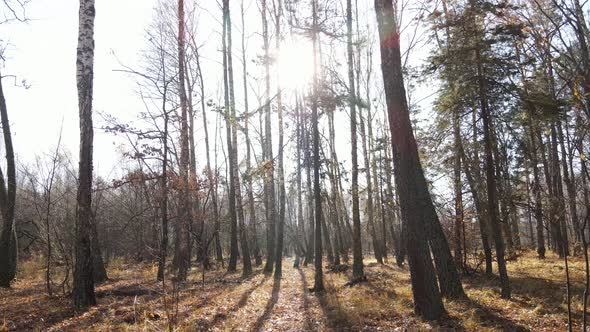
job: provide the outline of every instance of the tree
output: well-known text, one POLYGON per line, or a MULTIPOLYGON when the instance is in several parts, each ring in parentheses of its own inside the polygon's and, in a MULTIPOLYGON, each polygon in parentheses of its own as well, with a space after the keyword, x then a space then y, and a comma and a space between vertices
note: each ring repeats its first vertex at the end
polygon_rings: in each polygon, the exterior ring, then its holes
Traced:
POLYGON ((349 100, 351 123, 352 175, 352 182, 351 186, 352 194, 353 232, 353 281, 360 281, 366 279, 363 269, 363 262, 361 242, 361 230, 359 204, 358 181, 358 157, 356 120, 357 122, 356 107, 356 95, 353 65, 352 26, 352 5, 351 0, 347 0, 347 58, 348 62, 349 100))
POLYGON ((390 130, 392 143, 394 168, 396 185, 399 191, 402 219, 406 226, 408 258, 410 269, 415 312, 424 318, 431 320, 440 318, 445 312, 434 272, 434 267, 431 260, 426 234, 422 231, 427 225, 424 219, 431 216, 425 215, 424 209, 434 209, 428 190, 418 155, 417 147, 410 120, 404 85, 401 63, 400 40, 395 11, 391 0, 375 0, 375 5, 380 41, 382 75, 384 83, 390 130))
POLYGON ((94 0, 80 0, 78 45, 77 54, 77 80, 80 126, 80 152, 77 199, 76 238, 75 253, 74 281, 72 293, 74 306, 79 309, 96 304, 94 289, 92 249, 91 241, 92 235, 92 196, 93 140, 92 109, 93 87, 94 43, 94 30, 95 8, 94 0))
POLYGON ((189 148, 188 103, 185 85, 185 21, 184 0, 178 0, 178 37, 177 41, 178 45, 178 85, 181 111, 180 124, 181 129, 180 132, 180 163, 179 161, 181 187, 179 203, 178 209, 179 213, 179 217, 177 221, 179 224, 178 238, 176 240, 178 244, 178 249, 175 253, 177 265, 177 273, 176 277, 178 281, 185 281, 187 277, 190 261, 189 232, 190 216, 189 169, 189 148))
POLYGON ((224 114, 226 125, 226 141, 229 158, 229 186, 228 199, 229 203, 228 210, 230 222, 230 255, 228 265, 228 272, 236 271, 238 254, 238 237, 236 203, 236 172, 234 172, 234 163, 233 159, 234 153, 232 130, 233 128, 232 121, 236 120, 232 118, 229 75, 228 70, 229 66, 228 59, 228 55, 231 51, 228 46, 228 36, 231 25, 228 24, 229 9, 229 4, 228 0, 223 0, 223 40, 222 44, 223 62, 224 104, 225 111, 224 114))
MULTIPOLYGON (((489 219, 496 250, 496 256, 502 289, 501 294, 502 298, 510 298, 510 287, 506 267, 504 252, 504 243, 498 218, 498 204, 497 200, 495 162, 493 156, 493 152, 491 126, 491 119, 488 106, 485 75, 481 57, 479 34, 476 33, 474 49, 474 53, 477 70, 478 98, 483 125, 484 139, 485 161, 486 181, 489 219)), ((471 10, 474 11, 472 19, 476 27, 475 0, 470 0, 471 10)))
MULTIPOLYGON (((282 274, 282 266, 285 218, 285 203, 286 197, 284 173, 284 130, 283 107, 279 71, 277 71, 277 104, 279 123, 279 137, 278 141, 279 145, 278 149, 278 175, 279 197, 279 213, 278 220, 275 265, 275 279, 280 279, 282 274)), ((282 0, 277 0, 275 4, 275 33, 276 43, 275 48, 278 54, 280 49, 281 39, 281 27, 282 5, 282 0)))
POLYGON ((265 77, 264 132, 265 134, 263 146, 263 155, 265 175, 265 187, 264 191, 267 229, 266 228, 267 238, 267 246, 266 250, 267 258, 264 270, 268 273, 272 272, 275 260, 275 239, 276 229, 275 225, 276 213, 276 206, 274 176, 274 161, 272 141, 271 114, 270 89, 270 63, 271 59, 269 53, 270 45, 268 28, 267 13, 268 9, 266 0, 261 0, 261 4, 260 8, 262 16, 263 34, 263 49, 264 53, 263 57, 265 77))
POLYGON ((312 0, 312 35, 313 53, 312 112, 312 119, 311 117, 313 136, 313 155, 314 183, 314 209, 315 213, 314 238, 314 250, 315 254, 314 265, 315 267, 313 291, 318 292, 324 291, 322 257, 322 206, 320 180, 320 151, 319 146, 320 144, 318 106, 318 77, 317 73, 318 61, 317 57, 318 37, 317 0, 312 0))
POLYGON ((16 180, 15 161, 7 107, 2 84, 2 77, 0 73, 0 118, 3 130, 4 145, 6 153, 7 169, 6 180, 0 169, 0 211, 2 215, 3 225, 0 235, 0 275, 0 287, 10 287, 11 281, 15 278, 16 272, 18 247, 17 246, 16 229, 14 225, 14 217, 16 194, 16 180))
POLYGON ((229 91, 229 119, 231 126, 231 137, 232 145, 227 147, 230 152, 230 171, 234 179, 235 192, 234 205, 229 207, 230 209, 235 208, 237 213, 237 217, 239 229, 240 243, 242 254, 243 270, 242 272, 244 276, 250 275, 252 271, 249 248, 247 230, 244 223, 244 216, 240 183, 238 160, 238 148, 237 133, 238 129, 236 112, 235 107, 234 84, 232 53, 232 29, 230 12, 229 7, 229 0, 224 0, 225 23, 227 26, 227 50, 226 54, 227 58, 227 75, 229 91))
POLYGON ((258 242, 257 223, 254 197, 252 175, 251 154, 251 142, 249 132, 249 123, 250 119, 248 103, 248 75, 246 59, 246 52, 245 39, 246 29, 244 17, 244 1, 241 2, 242 44, 242 56, 243 70, 242 74, 243 78, 244 98, 244 134, 246 142, 246 175, 244 179, 246 183, 246 188, 248 199, 249 219, 252 227, 253 251, 256 266, 260 266, 262 263, 262 259, 258 242))

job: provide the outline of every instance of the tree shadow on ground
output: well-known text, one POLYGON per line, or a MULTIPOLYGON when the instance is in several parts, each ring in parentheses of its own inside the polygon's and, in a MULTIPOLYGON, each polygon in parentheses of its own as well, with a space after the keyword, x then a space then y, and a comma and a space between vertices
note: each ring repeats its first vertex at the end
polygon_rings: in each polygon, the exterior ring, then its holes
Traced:
POLYGON ((280 290, 281 284, 281 279, 274 279, 271 297, 267 302, 265 309, 262 315, 258 318, 250 330, 255 331, 260 331, 264 323, 270 316, 274 307, 278 301, 279 297, 280 290))
MULTIPOLYGON (((561 305, 566 299, 565 279, 560 281, 532 276, 525 273, 520 273, 517 275, 511 275, 509 278, 513 296, 512 301, 517 303, 521 306, 533 309, 539 306, 545 311, 549 313, 556 313, 567 314, 567 308, 561 305)), ((464 283, 468 288, 477 289, 482 289, 491 288, 498 289, 499 285, 499 279, 495 276, 491 278, 480 275, 473 277, 464 279, 464 283)), ((570 291, 572 296, 576 295, 583 297, 584 288, 582 284, 578 283, 570 283, 570 291)), ((575 320, 582 319, 582 313, 578 311, 572 310, 572 318, 575 320)))
POLYGON ((305 318, 305 329, 306 331, 310 331, 314 329, 314 327, 311 318, 309 314, 309 290, 307 281, 304 273, 302 269, 301 268, 297 268, 299 274, 301 279, 302 285, 302 292, 303 306, 305 318))
POLYGON ((241 295, 239 300, 232 306, 225 311, 215 314, 211 321, 202 320, 196 321, 196 329, 200 331, 205 329, 205 331, 210 330, 219 323, 227 318, 229 314, 237 311, 246 305, 252 293, 267 281, 268 277, 265 275, 259 282, 255 283, 251 286, 241 295))
POLYGON ((350 319, 346 311, 343 309, 338 297, 337 290, 332 287, 332 285, 326 285, 326 289, 323 291, 314 293, 317 299, 323 315, 327 322, 327 326, 338 331, 349 331, 356 330, 355 325, 350 319))
MULTIPOLYGON (((483 327, 493 327, 502 329, 504 331, 530 331, 530 330, 508 318, 502 316, 502 314, 471 299, 467 298, 468 299, 458 300, 458 303, 464 304, 467 309, 475 309, 478 320, 483 327)), ((462 324, 460 321, 457 320, 454 322, 462 324)))

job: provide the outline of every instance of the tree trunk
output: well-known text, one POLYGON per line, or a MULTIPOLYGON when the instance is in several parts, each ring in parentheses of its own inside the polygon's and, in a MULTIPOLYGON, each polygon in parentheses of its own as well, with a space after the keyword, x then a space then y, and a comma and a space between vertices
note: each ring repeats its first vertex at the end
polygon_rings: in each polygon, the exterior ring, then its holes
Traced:
POLYGON ((228 174, 229 178, 228 193, 228 207, 230 227, 230 256, 228 264, 228 272, 233 272, 237 270, 238 248, 238 231, 236 205, 236 183, 233 158, 234 154, 233 139, 232 131, 233 127, 232 122, 236 119, 232 118, 230 96, 230 92, 228 72, 228 54, 232 52, 227 45, 229 32, 232 26, 228 24, 229 8, 229 0, 223 0, 223 66, 224 88, 225 124, 226 122, 226 141, 228 153, 228 174))
POLYGON ((97 227, 96 223, 97 221, 93 214, 92 221, 92 230, 91 239, 93 266, 93 278, 95 283, 101 283, 109 279, 108 277, 104 262, 102 257, 102 253, 98 236, 97 227))
POLYGON ((177 222, 178 224, 178 236, 176 240, 178 244, 178 251, 175 252, 177 265, 177 273, 176 277, 178 281, 185 281, 187 277, 190 261, 189 249, 190 251, 189 240, 190 210, 189 173, 190 153, 189 149, 188 102, 185 84, 185 27, 184 0, 178 0, 178 70, 179 78, 178 78, 181 113, 180 126, 180 163, 179 161, 181 188, 179 205, 178 207, 179 213, 177 222))
POLYGON ((400 47, 400 37, 396 21, 396 14, 391 0, 374 0, 380 39, 382 77, 383 77, 390 130, 391 135, 396 186, 399 192, 403 222, 407 225, 408 246, 407 244, 415 312, 425 319, 432 320, 439 319, 445 312, 435 276, 428 246, 427 236, 423 231, 426 225, 424 210, 433 208, 432 203, 419 159, 417 147, 410 120, 402 73, 400 47))
POLYGON ((231 173, 233 173, 235 189, 235 206, 237 214, 243 267, 242 275, 247 276, 251 274, 252 270, 251 264, 248 234, 245 225, 240 182, 238 156, 238 146, 237 133, 238 129, 236 112, 235 107, 234 80, 232 54, 232 28, 230 11, 229 6, 229 0, 225 0, 224 4, 227 34, 227 74, 229 86, 230 108, 230 123, 232 127, 231 134, 232 146, 230 162, 231 173))
POLYGON ((0 255, 0 287, 10 287, 11 281, 15 278, 17 262, 17 245, 14 215, 16 192, 16 176, 14 152, 6 102, 2 85, 2 78, 0 74, 0 118, 3 130, 3 134, 7 165, 7 176, 6 181, 0 169, 0 211, 3 221, 2 233, 0 235, 0 252, 5 253, 0 255))
MULTIPOLYGON (((283 113, 282 96, 280 82, 279 71, 277 71, 276 79, 277 83, 277 105, 279 125, 278 164, 278 175, 279 197, 279 212, 278 221, 276 250, 274 279, 280 279, 282 275, 283 239, 284 240, 285 206, 286 197, 284 179, 284 134, 283 113)), ((282 1, 278 0, 278 8, 275 9, 275 23, 276 51, 278 55, 280 50, 281 30, 281 24, 280 20, 282 13, 282 1)))
POLYGON ((461 177, 461 156, 459 146, 461 142, 460 117, 459 110, 456 106, 453 110, 453 119, 452 123, 453 127, 454 141, 455 151, 453 167, 453 181, 455 200, 455 211, 454 228, 455 256, 454 254, 455 263, 460 270, 463 270, 462 261, 462 249, 461 240, 464 214, 463 211, 463 205, 462 190, 463 192, 461 177))
MULTIPOLYGON (((486 98, 485 80, 478 40, 474 48, 477 67, 478 90, 484 136, 485 163, 489 219, 496 250, 496 256, 500 278, 501 288, 501 297, 508 299, 511 293, 504 255, 504 243, 498 219, 496 192, 496 177, 493 153, 491 126, 491 117, 488 110, 488 106, 486 98)), ((471 2, 473 8, 473 0, 471 2)))
POLYGON ((264 271, 268 273, 272 272, 275 260, 275 232, 276 206, 274 176, 274 161, 272 141, 271 115, 270 94, 270 63, 271 59, 269 53, 269 37, 267 16, 267 0, 262 0, 261 5, 263 29, 264 57, 265 77, 265 119, 264 124, 265 128, 264 153, 265 186, 266 208, 267 234, 267 258, 264 271))
POLYGON ((247 167, 245 179, 248 199, 249 219, 253 234, 251 237, 253 240, 253 251, 256 266, 260 266, 262 263, 262 259, 258 242, 256 212, 253 191, 251 159, 251 143, 249 135, 249 110, 247 76, 246 47, 245 46, 245 32, 246 30, 244 16, 244 1, 242 0, 241 5, 242 35, 242 46, 243 79, 244 97, 244 134, 246 141, 246 167, 247 167))
POLYGON ((347 53, 348 65, 349 95, 348 93, 351 122, 352 180, 351 188, 352 194, 352 208, 353 230, 352 238, 353 256, 353 273, 352 278, 354 282, 366 279, 364 272, 362 252, 360 215, 359 206, 358 177, 357 134, 356 96, 353 65, 352 26, 352 5, 351 0, 347 0, 347 53))
POLYGON ((92 237, 92 176, 93 136, 92 113, 93 82, 94 44, 94 25, 95 13, 94 0, 80 0, 78 45, 77 54, 77 80, 80 126, 80 153, 77 198, 76 238, 75 253, 74 280, 72 294, 74 306, 79 309, 96 304, 94 289, 92 249, 91 241, 92 237))
POLYGON ((312 108, 313 145, 314 190, 315 216, 315 236, 314 240, 315 262, 314 285, 313 290, 316 292, 322 292, 324 288, 323 280, 322 251, 322 204, 320 182, 320 151, 319 147, 320 143, 318 108, 318 76, 317 41, 318 35, 317 0, 312 0, 312 21, 313 67, 313 85, 312 108))

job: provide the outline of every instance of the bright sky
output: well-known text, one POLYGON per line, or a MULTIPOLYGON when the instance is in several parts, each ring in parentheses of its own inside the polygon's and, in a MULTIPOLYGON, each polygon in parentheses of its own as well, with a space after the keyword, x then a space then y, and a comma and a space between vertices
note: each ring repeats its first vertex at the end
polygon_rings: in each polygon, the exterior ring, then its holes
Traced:
MULTIPOLYGON (((79 1, 33 0, 27 6, 28 23, 19 22, 0 25, 0 39, 4 45, 7 41, 11 44, 5 54, 6 59, 1 75, 15 75, 16 79, 5 78, 3 81, 17 156, 24 163, 32 162, 35 156, 50 153, 54 150, 63 120, 62 145, 72 153, 72 163, 77 164, 79 135, 75 71, 79 1), (14 85, 25 79, 30 88, 14 85)), ((95 42, 94 120, 95 128, 101 126, 100 117, 95 113, 104 112, 125 119, 132 119, 145 109, 137 92, 136 78, 131 75, 115 71, 122 68, 121 64, 140 69, 141 51, 146 48, 145 30, 152 21, 157 0, 101 0, 96 3, 95 42)), ((219 100, 221 84, 220 47, 221 14, 216 0, 209 0, 198 4, 207 8, 200 8, 197 20, 200 44, 204 45, 202 53, 208 99, 219 100)), ((261 80, 258 71, 262 69, 251 61, 261 54, 260 39, 261 24, 255 0, 245 0, 248 43, 248 70, 251 76, 250 109, 258 107, 260 103, 255 96, 261 93, 261 80)), ((97 174, 109 178, 120 174, 120 153, 115 150, 121 141, 96 129, 95 138, 94 166, 97 174), (113 168, 119 172, 112 173, 113 168)), ((239 55, 240 47, 241 21, 239 15, 239 1, 234 1, 232 7, 232 17, 234 29, 234 68, 236 83, 236 97, 238 110, 242 107, 241 59, 239 55)), ((341 161, 347 162, 350 156, 350 134, 347 115, 342 112, 337 117, 338 154, 341 161)), ((285 72, 301 72, 301 55, 293 54, 301 46, 286 44, 288 62, 296 63, 285 66, 285 72)), ((199 114, 196 120, 197 154, 202 148, 202 120, 199 114)), ((364 0, 358 0, 362 12, 372 23, 373 17, 372 4, 364 4, 364 0)), ((374 75, 378 75, 379 62, 378 49, 374 49, 374 75)), ((413 59, 422 59, 428 51, 422 48, 416 51, 420 56, 413 53, 413 59)), ((209 126, 215 125, 215 116, 210 111, 209 126)), ((214 136, 214 128, 210 127, 209 133, 214 136)), ((331 51, 324 46, 324 52, 331 51)))
MULTIPOLYGON (((57 143, 60 128, 63 120, 63 144, 72 154, 77 164, 79 137, 77 95, 75 75, 78 17, 78 1, 34 0, 27 5, 27 17, 31 20, 26 23, 12 23, 0 25, 0 38, 11 43, 5 54, 7 59, 1 75, 15 75, 17 84, 26 79, 29 89, 14 85, 14 80, 7 78, 3 81, 14 139, 15 149, 20 160, 30 161, 37 155, 49 152, 57 143)), ((144 47, 144 30, 151 19, 154 0, 99 0, 97 4, 95 39, 96 44, 94 109, 116 114, 137 112, 142 106, 134 91, 135 85, 133 77, 112 70, 121 68, 116 59, 131 64, 137 61, 138 51, 144 47)), ((100 174, 108 173, 114 164, 104 159, 116 160, 112 137, 97 130, 95 134, 95 166, 100 174)))

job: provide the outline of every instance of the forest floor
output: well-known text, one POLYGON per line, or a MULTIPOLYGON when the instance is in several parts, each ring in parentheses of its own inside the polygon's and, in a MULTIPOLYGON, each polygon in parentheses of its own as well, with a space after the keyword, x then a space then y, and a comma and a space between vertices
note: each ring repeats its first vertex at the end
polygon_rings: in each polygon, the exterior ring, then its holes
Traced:
MULTIPOLYGON (((498 280, 478 274, 463 278, 463 283, 469 299, 461 301, 444 301, 449 316, 440 322, 425 322, 415 315, 412 309, 412 296, 407 266, 400 268, 392 264, 379 265, 373 260, 365 258, 365 271, 369 281, 350 287, 345 285, 350 278, 349 271, 342 273, 325 273, 326 292, 319 294, 310 293, 308 289, 313 286, 313 267, 292 268, 292 258, 285 259, 282 281, 276 281, 257 267, 251 277, 242 280, 240 273, 228 274, 222 269, 207 271, 203 287, 200 269, 194 269, 190 281, 175 289, 169 281, 164 292, 161 282, 155 282, 156 265, 120 261, 112 262, 109 267, 110 280, 96 287, 98 305, 84 312, 73 311, 68 297, 60 295, 47 297, 43 280, 44 272, 41 264, 24 263, 20 279, 16 281, 11 289, 0 289, 0 331, 164 331, 168 330, 193 331, 399 331, 409 330, 526 331, 563 331, 567 329, 567 312, 564 263, 551 253, 545 260, 536 260, 534 252, 524 252, 518 259, 508 262, 508 268, 513 295, 511 300, 500 299, 498 280)), ((574 329, 581 329, 584 270, 583 259, 572 257, 570 261, 571 292, 574 329)))

